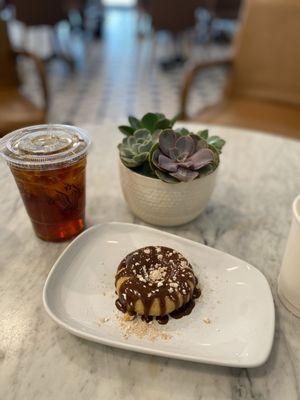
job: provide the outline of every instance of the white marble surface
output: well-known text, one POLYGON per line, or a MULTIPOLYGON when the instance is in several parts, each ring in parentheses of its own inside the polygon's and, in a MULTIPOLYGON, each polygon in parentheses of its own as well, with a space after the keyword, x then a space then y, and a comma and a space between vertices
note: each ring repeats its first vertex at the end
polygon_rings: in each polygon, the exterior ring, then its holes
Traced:
MULTIPOLYGON (((13 180, 5 165, 1 165, 0 176, 1 187, 0 210, 2 221, 0 239, 0 399, 10 400, 15 399, 29 400, 42 399, 116 399, 129 400, 142 398, 146 400, 183 399, 251 399, 294 400, 300 398, 300 321, 283 308, 278 299, 276 291, 276 281, 291 219, 291 202, 300 190, 300 143, 280 138, 231 129, 213 128, 212 132, 223 136, 228 140, 222 156, 222 164, 216 190, 206 211, 193 223, 168 231, 209 245, 235 255, 258 267, 266 276, 271 286, 276 306, 276 329, 274 346, 270 358, 264 366, 254 369, 234 369, 210 366, 155 357, 119 350, 88 342, 75 337, 58 327, 45 313, 42 303, 42 288, 50 267, 68 243, 56 244, 43 242, 35 237, 13 180)), ((115 145, 119 138, 114 123, 100 126, 85 126, 91 134, 94 144, 88 161, 88 187, 87 208, 88 226, 105 221, 117 221, 141 223, 130 214, 120 192, 116 164, 117 156, 115 145)))

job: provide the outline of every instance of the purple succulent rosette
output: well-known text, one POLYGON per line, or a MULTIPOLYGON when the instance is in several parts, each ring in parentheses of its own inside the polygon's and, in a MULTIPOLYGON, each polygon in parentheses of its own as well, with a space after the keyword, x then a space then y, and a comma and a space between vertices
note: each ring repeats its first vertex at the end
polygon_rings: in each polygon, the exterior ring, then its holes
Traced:
POLYGON ((189 182, 203 175, 209 174, 217 168, 219 161, 218 152, 203 139, 197 135, 192 134, 184 135, 170 129, 166 129, 160 134, 158 144, 154 146, 150 155, 150 159, 151 165, 157 177, 162 180, 169 183, 184 182, 189 182))

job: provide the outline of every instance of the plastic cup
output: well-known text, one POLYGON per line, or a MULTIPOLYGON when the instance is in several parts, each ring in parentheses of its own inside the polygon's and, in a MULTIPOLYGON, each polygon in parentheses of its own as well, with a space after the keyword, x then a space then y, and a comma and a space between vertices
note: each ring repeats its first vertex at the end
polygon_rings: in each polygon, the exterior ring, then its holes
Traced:
POLYGON ((77 235, 85 228, 85 185, 87 151, 90 144, 90 140, 86 133, 77 127, 62 125, 38 125, 17 130, 6 136, 0 141, 0 152, 6 161, 13 175, 36 234, 40 238, 47 241, 63 241, 77 235))

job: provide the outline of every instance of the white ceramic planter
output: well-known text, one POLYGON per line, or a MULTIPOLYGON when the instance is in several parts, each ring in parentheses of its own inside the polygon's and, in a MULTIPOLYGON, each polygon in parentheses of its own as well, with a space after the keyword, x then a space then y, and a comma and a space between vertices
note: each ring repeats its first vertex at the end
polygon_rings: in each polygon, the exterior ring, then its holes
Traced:
POLYGON ((120 160, 119 164, 120 178, 122 190, 129 207, 135 215, 146 222, 154 225, 167 226, 174 226, 183 224, 191 221, 199 215, 207 205, 215 186, 216 178, 218 169, 211 174, 199 179, 186 183, 169 184, 157 179, 152 178, 141 175, 124 166, 120 160))

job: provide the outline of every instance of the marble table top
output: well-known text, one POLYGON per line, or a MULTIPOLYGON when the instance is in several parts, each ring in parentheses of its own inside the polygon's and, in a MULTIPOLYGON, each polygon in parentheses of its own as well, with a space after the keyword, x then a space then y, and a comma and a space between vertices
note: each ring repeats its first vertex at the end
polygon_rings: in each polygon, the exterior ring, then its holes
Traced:
MULTIPOLYGON (((269 360, 262 367, 251 369, 239 369, 212 366, 145 355, 107 347, 77 338, 56 325, 47 315, 42 305, 42 289, 49 270, 68 243, 46 243, 35 237, 18 192, 8 168, 3 164, 0 171, 1 192, 0 211, 2 222, 0 234, 0 399, 6 400, 63 399, 155 400, 238 399, 300 399, 300 320, 293 316, 280 304, 276 290, 277 278, 291 219, 291 203, 300 190, 300 142, 252 132, 212 126, 211 133, 223 136, 227 141, 223 154, 218 183, 209 205, 200 217, 190 224, 165 230, 219 249, 241 258, 254 265, 264 273, 271 286, 276 307, 276 329, 274 345, 269 360)), ((116 167, 117 157, 116 144, 120 138, 114 123, 96 126, 85 126, 91 135, 93 143, 88 162, 87 197, 87 220, 88 226, 107 221, 116 221, 142 223, 130 213, 121 195, 116 167)))

